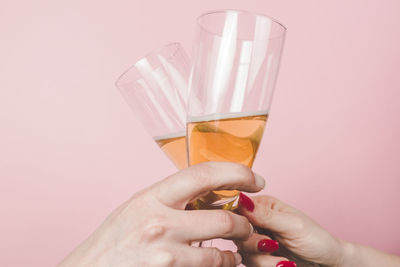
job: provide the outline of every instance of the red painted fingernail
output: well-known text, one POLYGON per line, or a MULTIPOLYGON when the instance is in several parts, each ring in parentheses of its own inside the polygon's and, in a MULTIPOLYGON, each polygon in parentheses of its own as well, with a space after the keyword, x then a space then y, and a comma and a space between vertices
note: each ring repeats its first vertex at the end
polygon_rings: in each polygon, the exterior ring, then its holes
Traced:
POLYGON ((283 261, 279 262, 276 266, 277 267, 295 267, 297 266, 295 262, 291 261, 283 261))
POLYGON ((264 239, 259 241, 257 246, 259 251, 262 252, 274 252, 278 250, 279 248, 279 244, 276 240, 264 239))
POLYGON ((252 212, 254 209, 254 203, 249 197, 242 193, 240 193, 239 198, 239 202, 240 206, 244 207, 245 208, 249 211, 252 212))

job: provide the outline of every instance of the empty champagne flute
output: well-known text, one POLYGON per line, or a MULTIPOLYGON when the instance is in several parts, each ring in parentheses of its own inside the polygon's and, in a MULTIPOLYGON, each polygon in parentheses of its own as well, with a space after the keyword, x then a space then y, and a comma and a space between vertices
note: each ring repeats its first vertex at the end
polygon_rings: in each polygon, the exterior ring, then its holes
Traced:
POLYGON ((186 143, 186 105, 188 86, 188 81, 190 70, 190 63, 187 55, 182 47, 179 43, 171 43, 155 50, 139 60, 118 78, 116 85, 119 90, 147 131, 178 169, 182 169, 188 166, 187 160, 186 143))

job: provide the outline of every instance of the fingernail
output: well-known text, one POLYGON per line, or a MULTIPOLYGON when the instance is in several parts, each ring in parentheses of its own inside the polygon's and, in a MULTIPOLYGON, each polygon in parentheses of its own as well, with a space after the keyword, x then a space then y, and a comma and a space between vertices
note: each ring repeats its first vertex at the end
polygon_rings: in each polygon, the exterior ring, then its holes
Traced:
POLYGON ((249 211, 251 212, 253 211, 255 207, 253 202, 249 197, 242 193, 240 193, 239 198, 239 205, 245 208, 249 211))
POLYGON ((295 267, 297 266, 295 262, 291 261, 283 261, 279 262, 276 266, 277 267, 295 267))
POLYGON ((259 241, 257 246, 259 251, 262 252, 274 252, 278 250, 279 248, 279 244, 276 240, 264 239, 259 241))
POLYGON ((238 253, 232 253, 234 254, 235 264, 236 265, 237 265, 241 264, 242 260, 242 258, 240 254, 238 253))
POLYGON ((252 224, 250 224, 250 232, 249 236, 251 236, 254 232, 254 228, 252 224))
POLYGON ((261 176, 258 174, 254 173, 255 180, 255 184, 261 189, 263 189, 265 186, 265 179, 261 176))

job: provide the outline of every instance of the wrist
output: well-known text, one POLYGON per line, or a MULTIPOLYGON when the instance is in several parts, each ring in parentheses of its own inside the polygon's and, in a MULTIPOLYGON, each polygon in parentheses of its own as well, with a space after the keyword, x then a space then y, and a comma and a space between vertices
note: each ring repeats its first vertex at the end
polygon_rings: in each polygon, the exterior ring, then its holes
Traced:
POLYGON ((353 260, 355 257, 356 251, 357 249, 355 244, 351 243, 346 241, 340 240, 341 245, 341 255, 339 259, 338 258, 338 263, 333 267, 353 267, 353 260))
POLYGON ((81 267, 90 266, 105 266, 101 262, 107 259, 109 250, 102 245, 107 242, 101 242, 96 240, 96 236, 92 234, 88 239, 84 241, 61 262, 57 267, 64 267, 77 266, 81 267))

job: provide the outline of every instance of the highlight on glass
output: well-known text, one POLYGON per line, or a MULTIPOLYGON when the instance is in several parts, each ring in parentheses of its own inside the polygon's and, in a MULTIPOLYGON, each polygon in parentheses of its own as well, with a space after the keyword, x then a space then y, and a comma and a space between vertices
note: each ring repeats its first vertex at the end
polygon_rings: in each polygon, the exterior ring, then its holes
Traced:
MULTIPOLYGON (((198 18, 191 73, 189 82, 190 92, 188 100, 187 129, 189 165, 210 161, 226 161, 237 162, 252 167, 269 115, 281 57, 286 29, 282 24, 275 20, 266 16, 242 11, 227 10, 206 13, 198 18)), ((195 208, 202 209, 223 209, 234 210, 237 206, 239 192, 235 190, 213 191, 195 202, 195 208)))
POLYGON ((144 127, 177 168, 182 169, 188 167, 186 148, 186 105, 188 85, 188 81, 190 70, 190 63, 187 55, 179 43, 171 43, 155 50, 139 60, 129 69, 118 78, 116 85, 121 93, 144 127))

